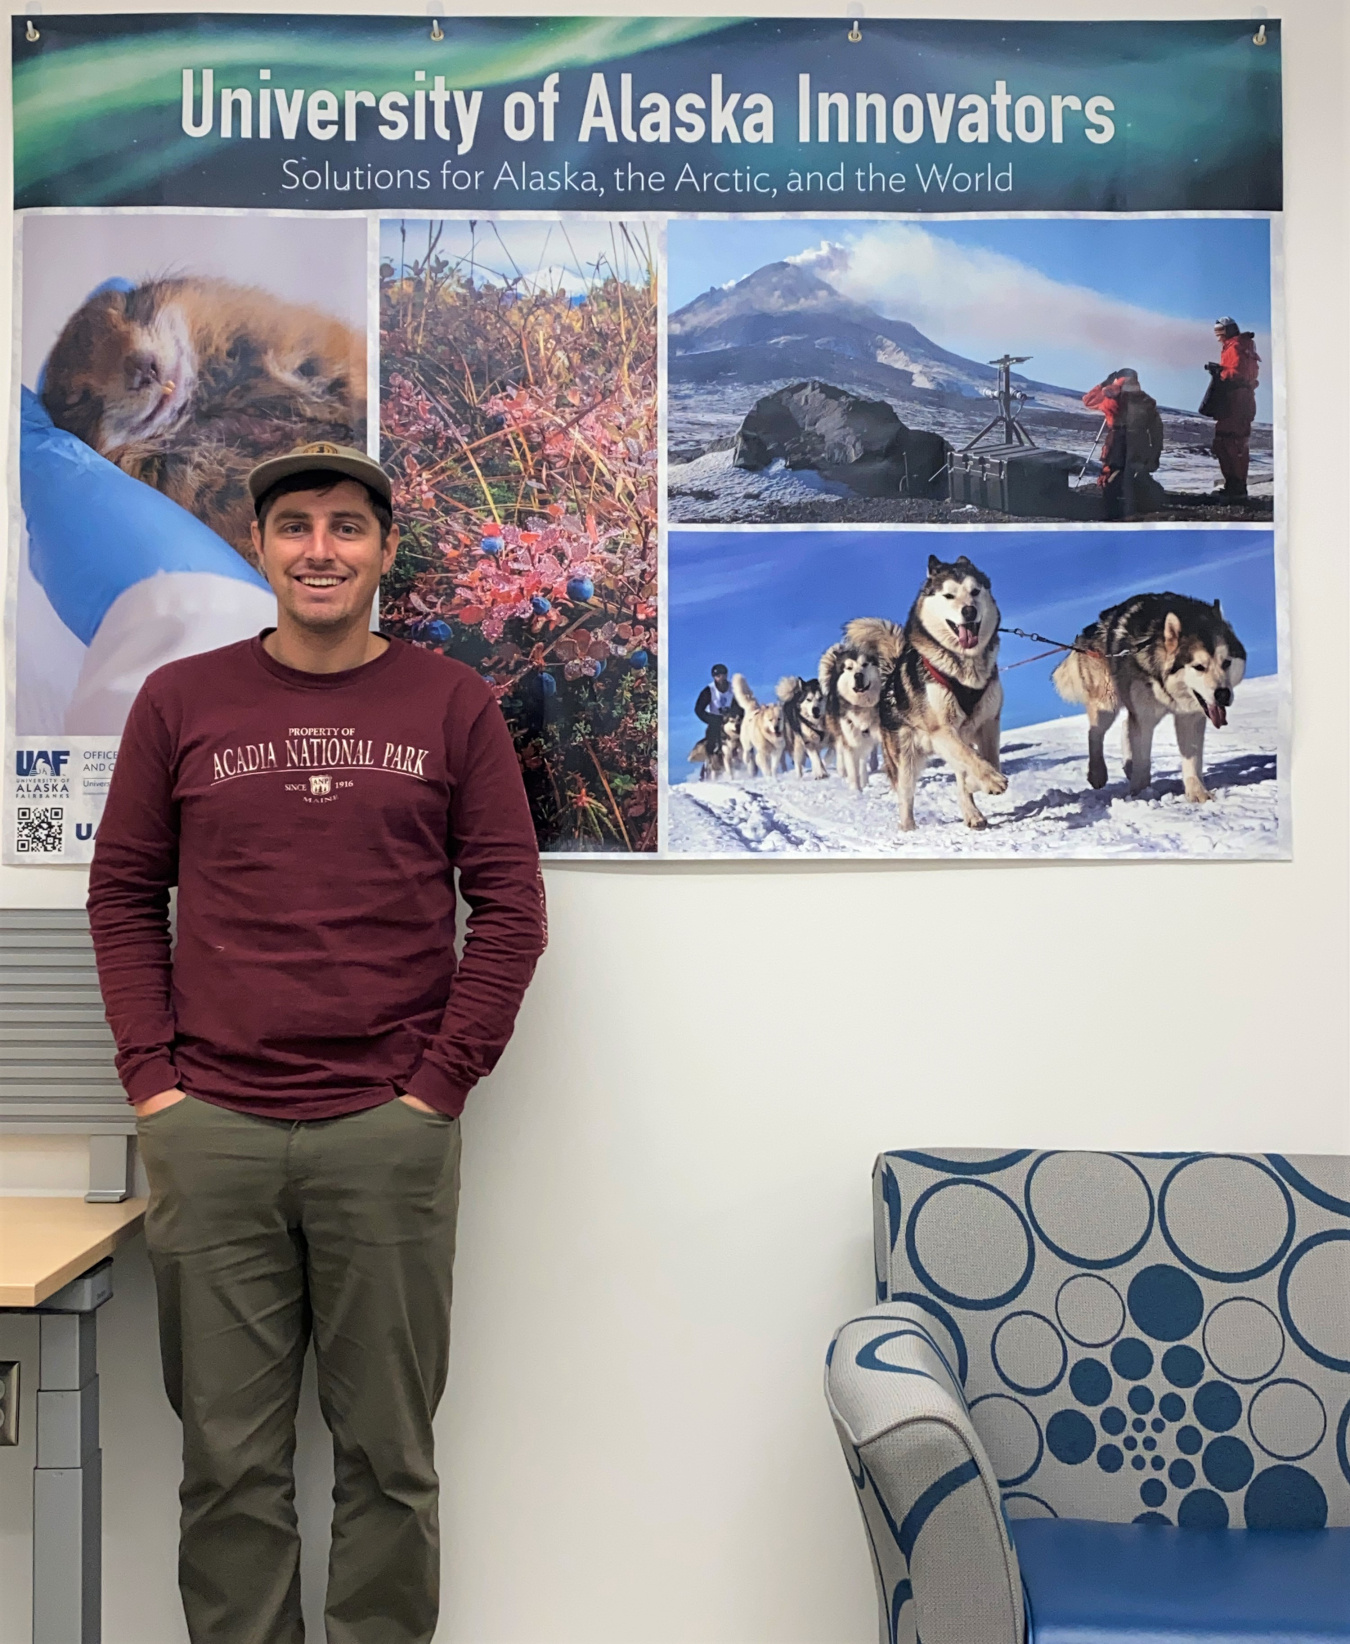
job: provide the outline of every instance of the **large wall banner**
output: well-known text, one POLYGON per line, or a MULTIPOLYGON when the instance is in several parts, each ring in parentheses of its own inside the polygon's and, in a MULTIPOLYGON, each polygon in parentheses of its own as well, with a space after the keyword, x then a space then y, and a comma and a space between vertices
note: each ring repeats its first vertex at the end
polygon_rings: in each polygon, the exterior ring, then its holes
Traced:
MULTIPOLYGON (((1042 22, 366 17, 159 13, 14 19, 15 314, 3 847, 8 864, 88 861, 129 705, 152 669, 268 628, 276 603, 252 551, 246 473, 261 459, 315 439, 365 446, 393 473, 400 545, 379 602, 386 633, 457 659, 487 680, 510 724, 545 852, 626 858, 1276 858, 1289 854, 1282 382, 1280 28, 1272 21, 1042 22)), ((268 757, 321 780, 338 753, 303 729, 268 757)))

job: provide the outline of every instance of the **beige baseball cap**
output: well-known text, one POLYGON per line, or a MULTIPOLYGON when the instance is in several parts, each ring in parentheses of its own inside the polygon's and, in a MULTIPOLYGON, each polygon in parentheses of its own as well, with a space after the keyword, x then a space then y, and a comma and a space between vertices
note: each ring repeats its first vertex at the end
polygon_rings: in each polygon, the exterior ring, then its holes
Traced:
POLYGON ((379 463, 359 449, 323 441, 303 445, 290 452, 267 460, 252 469, 247 480, 250 495, 255 505, 264 494, 280 481, 298 473, 314 471, 330 472, 363 483, 392 507, 392 488, 389 476, 379 463))

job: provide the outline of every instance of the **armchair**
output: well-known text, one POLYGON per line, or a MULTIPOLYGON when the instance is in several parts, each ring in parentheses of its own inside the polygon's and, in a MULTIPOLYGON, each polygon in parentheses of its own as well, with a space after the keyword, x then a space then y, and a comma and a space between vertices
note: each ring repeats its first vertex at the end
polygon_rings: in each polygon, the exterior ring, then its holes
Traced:
POLYGON ((1180 1641, 1322 1644, 1350 1638, 1350 1158, 905 1150, 881 1155, 873 1172, 877 1306, 840 1328, 827 1355, 826 1391, 871 1545, 885 1644, 1176 1644, 1180 1641))

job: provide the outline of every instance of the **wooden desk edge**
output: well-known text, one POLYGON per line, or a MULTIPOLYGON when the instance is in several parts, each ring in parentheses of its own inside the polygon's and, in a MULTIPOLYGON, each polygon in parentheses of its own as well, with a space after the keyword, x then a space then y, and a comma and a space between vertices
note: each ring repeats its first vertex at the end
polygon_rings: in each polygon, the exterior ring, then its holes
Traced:
POLYGON ((125 1212, 125 1219, 95 1238, 84 1248, 31 1285, 13 1284, 0 1284, 0 1308, 32 1308, 48 1298, 126 1242, 141 1229, 148 1201, 141 1199, 132 1199, 112 1208, 125 1212))

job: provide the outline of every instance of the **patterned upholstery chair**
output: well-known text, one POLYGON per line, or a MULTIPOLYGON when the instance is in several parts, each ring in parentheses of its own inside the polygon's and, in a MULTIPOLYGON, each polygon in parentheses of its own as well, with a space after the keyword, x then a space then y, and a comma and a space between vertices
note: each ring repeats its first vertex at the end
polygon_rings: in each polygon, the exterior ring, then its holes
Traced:
POLYGON ((1017 1151, 886 1152, 873 1171, 877 1306, 836 1333, 827 1358, 826 1392, 861 1507, 877 1577, 883 1644, 1176 1644, 1181 1639, 1327 1644, 1350 1634, 1350 1158, 1017 1151))

